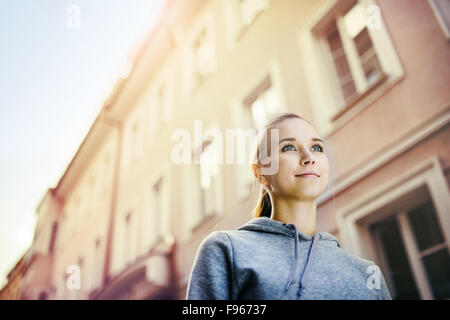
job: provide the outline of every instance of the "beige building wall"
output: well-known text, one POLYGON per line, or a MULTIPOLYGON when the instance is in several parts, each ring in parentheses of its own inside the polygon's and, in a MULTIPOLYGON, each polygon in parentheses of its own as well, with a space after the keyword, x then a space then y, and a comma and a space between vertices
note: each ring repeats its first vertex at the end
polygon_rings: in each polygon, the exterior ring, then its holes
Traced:
MULTIPOLYGON (((102 284, 108 225, 109 223, 113 182, 114 162, 116 150, 116 132, 112 130, 102 135, 98 145, 91 146, 91 150, 86 150, 89 158, 83 163, 81 168, 77 168, 76 175, 64 191, 64 204, 61 210, 61 227, 56 244, 55 255, 56 256, 52 280, 56 289, 54 299, 87 299, 90 291, 102 284), (80 276, 79 290, 76 277, 80 276)), ((105 124, 98 124, 99 127, 105 124)))
POLYGON ((12 270, 8 273, 7 278, 5 282, 5 285, 1 288, 0 293, 0 300, 17 300, 21 299, 22 294, 23 290, 23 278, 26 272, 27 265, 28 249, 12 270))

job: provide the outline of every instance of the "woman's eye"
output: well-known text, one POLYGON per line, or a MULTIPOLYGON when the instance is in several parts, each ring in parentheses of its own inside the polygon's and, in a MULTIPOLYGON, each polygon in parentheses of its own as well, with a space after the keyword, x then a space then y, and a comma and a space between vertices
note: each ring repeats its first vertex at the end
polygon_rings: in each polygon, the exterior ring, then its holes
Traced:
POLYGON ((321 148, 317 151, 322 152, 323 152, 323 150, 322 146, 318 145, 314 145, 313 147, 317 147, 321 148))
POLYGON ((286 149, 287 147, 291 147, 294 148, 295 151, 295 149, 293 145, 291 144, 287 144, 289 145, 285 145, 282 149, 283 152, 287 150, 286 149))
MULTIPOLYGON (((282 152, 287 151, 290 149, 286 149, 288 148, 292 148, 291 150, 295 150, 295 147, 291 144, 287 144, 289 145, 285 145, 282 149, 282 152)), ((322 146, 318 145, 314 145, 313 148, 316 147, 320 148, 318 149, 316 149, 316 151, 323 152, 323 150, 322 146)))

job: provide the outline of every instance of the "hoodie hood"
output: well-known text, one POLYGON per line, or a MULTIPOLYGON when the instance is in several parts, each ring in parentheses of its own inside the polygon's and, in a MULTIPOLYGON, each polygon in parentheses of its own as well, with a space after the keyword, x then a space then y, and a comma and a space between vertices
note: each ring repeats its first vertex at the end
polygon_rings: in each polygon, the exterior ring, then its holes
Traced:
POLYGON ((237 228, 237 230, 244 230, 284 235, 285 236, 292 237, 294 242, 293 263, 290 271, 288 280, 285 286, 285 292, 287 291, 295 278, 299 256, 298 251, 298 245, 299 241, 306 241, 310 242, 306 263, 301 273, 299 287, 297 294, 299 298, 306 283, 308 273, 310 269, 309 267, 314 259, 315 251, 318 241, 329 241, 334 242, 340 248, 340 244, 336 237, 327 232, 320 232, 312 235, 308 235, 301 231, 293 224, 288 224, 266 217, 260 217, 251 220, 241 227, 237 228))

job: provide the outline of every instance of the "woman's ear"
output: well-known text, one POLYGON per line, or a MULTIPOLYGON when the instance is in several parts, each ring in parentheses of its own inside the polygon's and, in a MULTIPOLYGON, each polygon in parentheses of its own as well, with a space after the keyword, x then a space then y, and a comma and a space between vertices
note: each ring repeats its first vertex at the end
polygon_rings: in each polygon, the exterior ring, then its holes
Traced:
POLYGON ((268 186, 269 184, 267 180, 264 175, 262 175, 260 166, 257 164, 252 164, 252 168, 254 175, 259 182, 265 186, 268 186))

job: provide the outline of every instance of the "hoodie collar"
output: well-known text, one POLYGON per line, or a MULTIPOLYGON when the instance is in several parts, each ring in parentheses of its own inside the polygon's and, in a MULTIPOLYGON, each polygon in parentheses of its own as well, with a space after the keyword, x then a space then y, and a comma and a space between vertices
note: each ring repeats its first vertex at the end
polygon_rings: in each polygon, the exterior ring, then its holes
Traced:
POLYGON ((318 235, 320 241, 330 241, 334 242, 340 248, 340 244, 337 238, 331 234, 327 232, 320 232, 312 235, 308 235, 301 231, 296 228, 294 230, 295 225, 291 224, 287 224, 277 220, 272 219, 268 217, 261 217, 252 219, 245 224, 236 229, 239 230, 246 230, 263 232, 270 233, 279 234, 291 237, 295 235, 297 229, 297 234, 300 240, 304 240, 309 241, 313 240, 314 235, 318 235))
POLYGON ((298 249, 298 241, 311 241, 309 248, 306 262, 300 276, 299 288, 297 292, 297 296, 300 297, 306 282, 312 262, 314 259, 316 249, 319 240, 328 241, 334 241, 339 248, 340 246, 338 241, 332 234, 325 232, 320 232, 312 235, 308 235, 301 231, 293 224, 287 224, 280 221, 274 220, 268 217, 259 217, 251 220, 244 225, 238 228, 237 230, 245 230, 270 233, 285 235, 294 238, 294 257, 288 280, 285 286, 285 291, 286 293, 295 278, 299 258, 298 249))

